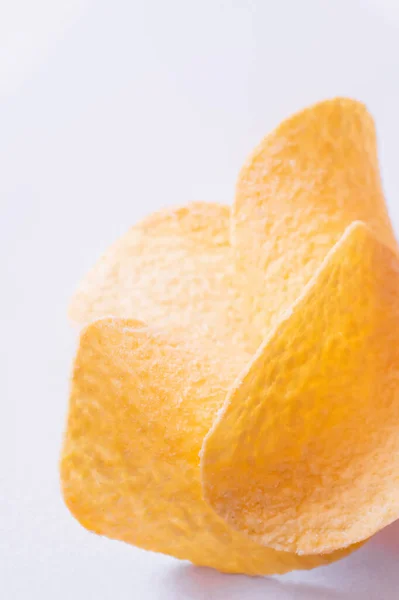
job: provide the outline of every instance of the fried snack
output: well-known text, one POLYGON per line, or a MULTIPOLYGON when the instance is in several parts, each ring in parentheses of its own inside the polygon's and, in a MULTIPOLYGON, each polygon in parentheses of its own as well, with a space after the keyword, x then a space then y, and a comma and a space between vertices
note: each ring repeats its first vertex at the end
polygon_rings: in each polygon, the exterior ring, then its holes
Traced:
POLYGON ((269 574, 309 568, 335 561, 399 515, 396 487, 399 471, 396 424, 399 413, 399 369, 396 333, 399 329, 399 267, 396 244, 380 187, 373 121, 363 105, 352 100, 338 99, 318 104, 290 118, 265 139, 240 172, 233 208, 204 202, 159 212, 134 227, 110 249, 83 281, 71 304, 70 316, 82 329, 73 374, 68 422, 61 462, 61 477, 65 501, 76 518, 91 531, 227 572, 269 574))

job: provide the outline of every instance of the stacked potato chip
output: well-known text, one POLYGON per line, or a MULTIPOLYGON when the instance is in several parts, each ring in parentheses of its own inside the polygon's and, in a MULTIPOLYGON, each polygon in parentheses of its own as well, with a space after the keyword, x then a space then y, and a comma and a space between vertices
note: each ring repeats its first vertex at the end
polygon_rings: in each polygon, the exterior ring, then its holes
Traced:
POLYGON ((380 186, 374 126, 364 106, 345 98, 320 103, 287 120, 261 143, 240 172, 234 207, 200 203, 157 213, 133 228, 107 252, 82 284, 72 303, 71 315, 83 328, 74 367, 68 423, 61 465, 64 497, 71 511, 85 527, 100 534, 225 571, 267 575, 325 564, 342 556, 399 516, 399 266, 397 248, 380 186))

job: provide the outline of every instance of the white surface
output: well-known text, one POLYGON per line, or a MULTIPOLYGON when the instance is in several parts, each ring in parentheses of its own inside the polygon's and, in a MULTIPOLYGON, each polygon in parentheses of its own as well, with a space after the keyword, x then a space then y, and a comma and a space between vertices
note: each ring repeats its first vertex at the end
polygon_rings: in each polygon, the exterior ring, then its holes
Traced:
POLYGON ((344 93, 366 101, 377 119, 384 183, 393 219, 398 230, 399 50, 399 7, 394 0, 209 1, 107 1, 3 0, 0 5, 0 164, 2 311, 2 353, 6 393, 1 404, 0 501, 0 599, 13 600, 245 599, 349 599, 392 600, 399 595, 399 522, 351 557, 330 567, 278 578, 258 579, 222 575, 91 535, 74 521, 63 505, 59 491, 57 464, 67 402, 68 374, 75 341, 65 317, 66 305, 76 283, 109 243, 140 217, 162 206, 195 200, 231 200, 237 171, 246 155, 267 131, 290 112, 319 99, 344 93))

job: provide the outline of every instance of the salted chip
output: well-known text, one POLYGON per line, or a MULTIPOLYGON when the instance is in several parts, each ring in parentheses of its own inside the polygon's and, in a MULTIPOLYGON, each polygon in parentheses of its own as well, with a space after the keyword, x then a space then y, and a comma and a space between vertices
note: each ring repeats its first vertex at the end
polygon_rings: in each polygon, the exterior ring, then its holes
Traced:
POLYGON ((199 454, 203 440, 226 396, 228 382, 222 377, 210 358, 189 351, 166 334, 156 332, 140 323, 121 319, 103 319, 90 325, 83 331, 74 369, 67 433, 61 464, 61 475, 65 500, 72 513, 89 530, 151 550, 165 553, 223 571, 253 574, 282 573, 290 570, 311 568, 341 557, 343 552, 334 555, 301 557, 293 553, 278 552, 258 544, 242 534, 231 529, 203 499, 199 465, 199 454))
MULTIPOLYGON (((239 522, 243 507, 233 476, 234 466, 230 455, 222 465, 218 463, 224 434, 216 433, 226 418, 217 416, 242 389, 240 416, 229 433, 236 443, 250 444, 253 433, 247 378, 266 350, 271 332, 303 294, 311 279, 315 289, 329 267, 324 258, 345 246, 352 234, 345 234, 343 242, 337 241, 354 218, 366 221, 376 239, 395 249, 395 243, 379 185, 372 121, 362 105, 351 101, 337 100, 323 103, 300 113, 270 135, 240 173, 234 210, 214 204, 198 203, 157 213, 134 227, 116 243, 85 278, 72 302, 70 315, 83 329, 74 368, 69 414, 61 465, 64 496, 72 512, 87 529, 149 549, 162 552, 223 571, 256 574, 269 574, 326 564, 354 550, 349 541, 335 544, 336 552, 325 554, 330 546, 311 542, 306 552, 293 543, 268 541, 255 529, 270 524, 257 521, 254 497, 250 505, 254 528, 239 522), (212 466, 220 465, 220 482, 212 466)), ((248 461, 246 479, 270 471, 259 450, 260 463, 248 461)), ((288 364, 301 360, 300 344, 287 343, 288 364)), ((283 446, 290 443, 277 427, 285 412, 276 416, 274 433, 283 446)), ((306 316, 325 326, 325 313, 312 313, 313 301, 306 316)), ((306 436, 313 425, 310 419, 304 421, 306 436)), ((357 307, 359 289, 348 306, 357 307)), ((357 336, 348 337, 348 354, 357 336)), ((260 512, 266 499, 260 495, 257 500, 260 512)), ((315 372, 315 386, 322 374, 315 372)), ((278 385, 274 380, 264 387, 278 385)), ((277 521, 281 516, 275 507, 277 521)))
POLYGON ((399 517, 399 434, 399 260, 391 250, 376 240, 362 223, 354 223, 331 252, 302 295, 264 343, 240 382, 233 387, 219 416, 206 439, 202 453, 202 470, 205 497, 217 512, 235 529, 250 536, 256 542, 275 549, 305 554, 332 551, 365 539, 399 517))
POLYGON ((221 286, 226 263, 231 262, 229 255, 231 251, 229 241, 230 207, 217 204, 198 202, 188 206, 162 210, 148 217, 133 227, 113 245, 82 281, 71 303, 69 314, 73 321, 81 325, 105 316, 116 316, 149 320, 156 326, 162 327, 166 325, 184 332, 196 319, 198 312, 214 314, 213 306, 219 296, 223 297, 221 286), (208 307, 202 304, 205 293, 211 295, 208 307))
POLYGON ((220 357, 220 346, 225 347, 233 341, 236 348, 238 371, 262 341, 259 332, 251 332, 250 321, 249 294, 246 288, 246 281, 239 282, 234 263, 233 252, 229 241, 230 208, 216 203, 197 202, 185 207, 178 207, 157 212, 129 230, 126 235, 114 244, 85 278, 82 282, 72 301, 69 312, 73 321, 82 325, 105 316, 133 318, 150 323, 153 327, 165 328, 184 337, 196 338, 199 344, 210 343, 220 357), (192 335, 186 335, 189 329, 192 335))
POLYGON ((255 301, 255 311, 258 315, 257 326, 262 327, 264 336, 271 325, 277 322, 281 315, 298 297, 331 248, 340 238, 348 225, 357 220, 366 222, 377 238, 396 251, 397 248, 382 191, 378 165, 375 128, 372 118, 363 104, 349 99, 339 98, 322 102, 298 113, 285 121, 262 141, 240 171, 232 214, 232 237, 239 263, 245 271, 255 301))
POLYGON ((239 350, 241 337, 255 351, 257 342, 246 333, 247 325, 237 308, 247 295, 239 293, 231 248, 226 243, 228 208, 200 203, 184 209, 172 209, 153 216, 150 228, 146 222, 132 229, 100 262, 82 285, 73 303, 72 312, 84 311, 83 320, 92 320, 97 310, 120 315, 135 311, 143 318, 155 314, 150 327, 144 323, 115 317, 96 321, 83 330, 74 369, 67 431, 61 465, 64 498, 71 511, 85 527, 97 533, 224 571, 254 574, 282 573, 294 569, 307 569, 336 560, 348 552, 344 550, 328 556, 300 557, 292 553, 278 552, 264 547, 231 529, 203 499, 200 476, 199 455, 203 440, 224 400, 231 384, 251 356, 239 350), (192 322, 191 335, 187 337, 187 323, 182 329, 180 306, 189 313, 192 322), (228 338, 226 347, 215 352, 215 331, 220 342, 228 338), (208 221, 218 237, 208 234, 204 226, 208 221), (157 312, 147 306, 148 300, 159 303, 157 312), (221 255, 229 259, 222 268, 221 255), (218 267, 209 270, 210 259, 218 267), (156 259, 164 268, 156 270, 156 259))

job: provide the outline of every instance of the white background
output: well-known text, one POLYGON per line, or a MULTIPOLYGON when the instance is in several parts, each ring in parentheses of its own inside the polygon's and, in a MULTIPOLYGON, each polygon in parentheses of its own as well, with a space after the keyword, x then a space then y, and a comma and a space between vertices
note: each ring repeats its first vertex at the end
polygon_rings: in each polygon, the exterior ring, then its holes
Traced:
POLYGON ((351 599, 390 600, 399 597, 399 523, 378 535, 358 553, 336 565, 306 573, 261 579, 223 575, 91 535, 75 522, 64 507, 59 491, 57 465, 67 403, 68 377, 76 337, 65 319, 66 305, 76 283, 111 241, 144 215, 163 206, 196 200, 231 200, 237 171, 248 152, 281 118, 311 102, 337 95, 349 95, 365 101, 377 119, 384 184, 393 220, 399 230, 399 157, 399 7, 395 0, 225 0, 69 1, 45 0, 1 0, 0 5, 0 95, 1 315, 1 347, 5 386, 1 401, 0 477, 0 598, 6 600, 258 599, 351 599))

